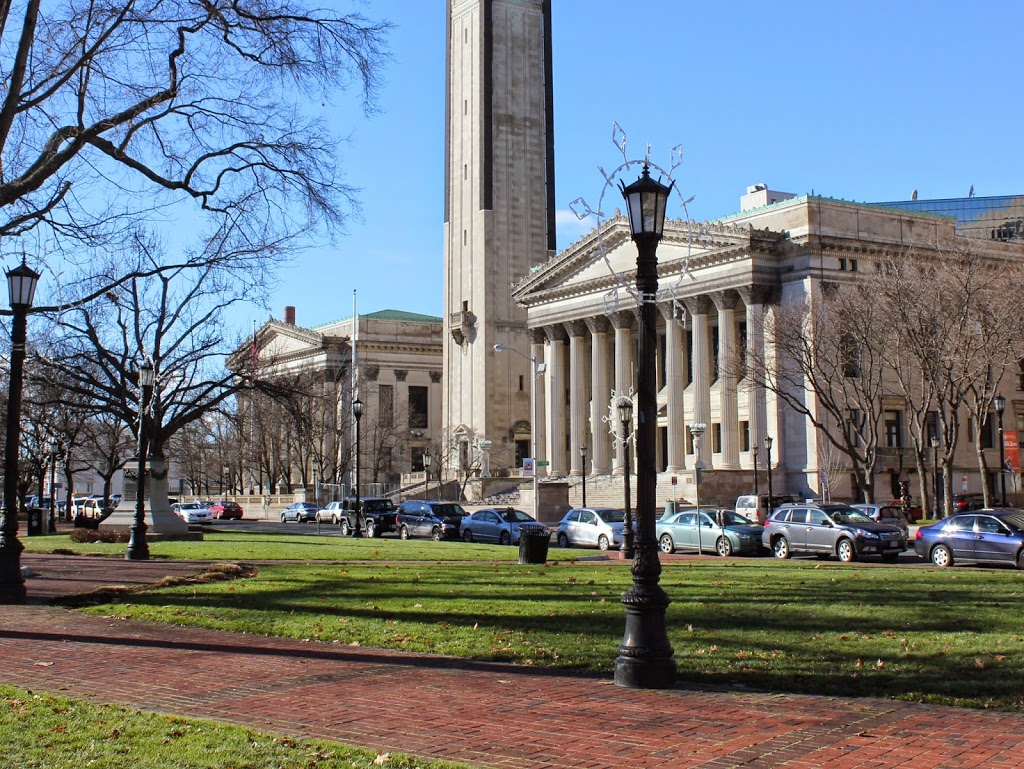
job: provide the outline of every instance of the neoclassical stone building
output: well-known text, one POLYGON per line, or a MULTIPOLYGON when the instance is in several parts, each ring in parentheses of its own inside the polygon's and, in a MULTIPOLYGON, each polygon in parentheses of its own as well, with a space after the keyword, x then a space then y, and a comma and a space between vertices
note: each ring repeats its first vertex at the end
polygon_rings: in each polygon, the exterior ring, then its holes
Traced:
MULTIPOLYGON (((764 438, 771 436, 775 490, 817 496, 822 493, 816 433, 804 417, 784 407, 778 398, 725 364, 727 350, 747 348, 753 356, 772 355, 765 347, 765 316, 777 303, 813 297, 825 282, 857 278, 852 274, 868 266, 873 255, 933 244, 954 235, 954 219, 811 196, 796 197, 757 186, 741 201, 746 211, 708 223, 696 236, 690 224, 669 220, 659 249, 658 444, 659 500, 676 496, 694 500, 694 443, 689 427, 698 422, 706 425, 702 458, 709 472, 702 478, 701 494, 725 503, 753 490, 754 446, 759 448, 760 489, 766 491, 764 438)), ((611 437, 606 419, 612 394, 635 390, 636 301, 626 288, 635 285, 636 248, 630 238, 627 219, 616 211, 616 216, 553 258, 514 287, 512 296, 527 310, 533 356, 547 364, 541 434, 551 477, 616 475, 623 472, 622 445, 611 437), (580 446, 587 446, 585 466, 580 446)), ((982 487, 976 460, 966 441, 958 467, 974 492, 982 487)), ((1007 428, 1024 429, 1016 415, 1024 412, 1024 392, 1008 392, 1007 428)), ((895 450, 904 444, 897 399, 889 407, 897 428, 889 437, 895 450)), ((978 242, 983 249, 1024 255, 1018 243, 978 242)), ((834 493, 839 498, 854 498, 852 479, 844 478, 834 493)), ((998 467, 998 453, 993 446, 992 467, 998 467)), ((879 466, 880 476, 897 468, 879 466)))

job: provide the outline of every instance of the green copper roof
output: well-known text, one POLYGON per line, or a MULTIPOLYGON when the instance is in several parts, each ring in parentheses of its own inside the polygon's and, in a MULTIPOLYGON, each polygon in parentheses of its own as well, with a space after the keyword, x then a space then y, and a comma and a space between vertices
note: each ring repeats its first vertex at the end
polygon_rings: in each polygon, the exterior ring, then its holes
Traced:
POLYGON ((439 316, 435 316, 415 313, 397 310, 382 310, 377 312, 361 315, 360 318, 367 318, 385 320, 433 323, 441 323, 443 319, 439 316))

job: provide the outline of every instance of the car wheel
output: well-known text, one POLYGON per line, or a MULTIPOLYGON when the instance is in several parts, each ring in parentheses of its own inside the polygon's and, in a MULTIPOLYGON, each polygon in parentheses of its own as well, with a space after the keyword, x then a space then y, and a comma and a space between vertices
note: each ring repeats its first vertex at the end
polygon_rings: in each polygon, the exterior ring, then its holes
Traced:
POLYGON ((511 544, 511 536, 509 532, 502 531, 499 537, 499 544, 506 546, 511 544))
POLYGON ((1016 567, 1019 569, 1024 569, 1024 549, 1018 555, 1016 561, 1016 567))
POLYGON ((474 540, 472 532, 469 528, 463 531, 462 538, 464 542, 472 543, 474 540))
POLYGON ((374 538, 378 536, 378 531, 375 523, 372 519, 367 521, 365 525, 366 535, 369 538, 374 538))
POLYGON ((780 536, 772 543, 772 547, 775 557, 781 559, 790 559, 791 553, 788 541, 785 537, 780 536))
POLYGON ((400 527, 399 534, 400 539, 404 540, 408 540, 410 537, 410 535, 407 527, 403 525, 400 527))
POLYGON ((568 548, 570 545, 569 539, 564 532, 560 532, 557 537, 557 543, 559 547, 564 548, 568 548))
POLYGON ((855 561, 857 557, 856 551, 853 542, 850 540, 845 538, 840 540, 837 546, 837 554, 840 561, 846 563, 855 561))
POLYGON ((931 562, 936 566, 942 568, 953 566, 953 559, 952 554, 948 547, 940 544, 933 548, 931 552, 931 562))
POLYGON ((733 555, 733 547, 731 541, 725 536, 720 536, 716 543, 716 551, 720 557, 727 557, 733 555))
POLYGON ((331 523, 334 525, 338 525, 339 521, 337 515, 332 515, 331 519, 331 523))
POLYGON ((598 544, 598 548, 603 551, 609 550, 609 542, 607 536, 603 535, 599 535, 598 544))
POLYGON ((432 531, 432 539, 435 541, 441 541, 443 538, 443 534, 441 528, 435 527, 432 531))
POLYGON ((287 518, 285 513, 282 513, 280 517, 281 522, 283 523, 287 522, 287 518))
POLYGON ((659 547, 662 553, 671 554, 674 552, 674 543, 671 536, 667 533, 662 535, 659 541, 659 547))
POLYGON ((898 562, 899 553, 886 553, 881 556, 883 561, 890 564, 898 562))
POLYGON ((341 536, 349 536, 351 532, 349 523, 347 519, 343 519, 341 523, 341 536))

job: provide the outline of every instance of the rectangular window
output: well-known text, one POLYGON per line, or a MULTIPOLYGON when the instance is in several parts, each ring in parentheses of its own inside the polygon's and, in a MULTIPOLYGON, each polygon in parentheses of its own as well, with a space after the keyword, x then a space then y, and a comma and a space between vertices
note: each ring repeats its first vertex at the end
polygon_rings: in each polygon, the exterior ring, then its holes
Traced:
POLYGON ((425 386, 410 386, 408 389, 409 409, 409 428, 414 429, 424 429, 428 427, 428 388, 425 386))
POLYGON ((717 325, 711 328, 711 374, 710 378, 712 383, 717 382, 719 375, 719 353, 720 349, 719 342, 719 329, 717 325))
POLYGON ((394 387, 391 385, 379 385, 378 390, 378 418, 381 426, 389 426, 393 424, 394 418, 394 387))
POLYGON ((844 258, 840 258, 839 261, 839 270, 842 271, 846 271, 847 269, 847 260, 844 258))
POLYGON ((523 375, 519 375, 518 380, 518 388, 520 392, 524 392, 524 377, 523 375))
POLYGON ((891 448, 898 448, 902 447, 902 435, 901 422, 902 414, 898 411, 885 411, 883 417, 884 421, 885 439, 885 446, 891 448))
POLYGON ((988 449, 995 447, 996 443, 994 437, 997 430, 995 426, 995 420, 992 413, 987 414, 980 433, 981 443, 981 448, 988 449))
POLYGON ((721 453, 721 423, 712 423, 712 451, 715 453, 721 453))
POLYGON ((739 423, 740 431, 740 443, 741 441, 740 450, 742 452, 746 452, 750 450, 750 436, 749 421, 742 421, 739 423))

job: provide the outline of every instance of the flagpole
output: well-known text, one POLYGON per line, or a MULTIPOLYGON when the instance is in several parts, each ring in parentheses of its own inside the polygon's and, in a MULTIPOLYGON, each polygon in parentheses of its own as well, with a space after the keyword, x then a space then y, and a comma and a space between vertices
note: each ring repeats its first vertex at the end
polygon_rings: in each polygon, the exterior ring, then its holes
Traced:
MULTIPOLYGON (((351 378, 351 393, 350 404, 355 402, 359 396, 358 357, 359 319, 357 308, 357 290, 353 288, 353 306, 352 355, 351 378)), ((357 438, 358 424, 354 419, 352 427, 351 445, 358 451, 358 442, 357 438)), ((358 483, 353 471, 350 476, 358 483)))

